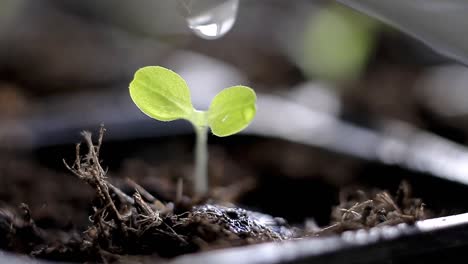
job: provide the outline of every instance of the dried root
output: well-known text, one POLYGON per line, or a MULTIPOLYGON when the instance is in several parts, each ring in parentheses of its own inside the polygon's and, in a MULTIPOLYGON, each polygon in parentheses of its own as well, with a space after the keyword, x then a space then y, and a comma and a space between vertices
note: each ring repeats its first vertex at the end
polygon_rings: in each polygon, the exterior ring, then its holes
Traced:
POLYGON ((178 208, 180 215, 174 214, 174 208, 172 203, 165 205, 142 187, 135 182, 129 179, 125 182, 134 189, 134 194, 128 195, 110 183, 106 177, 107 172, 100 163, 99 154, 105 129, 101 127, 97 144, 93 144, 90 132, 82 132, 87 149, 86 154, 82 155, 80 143, 76 147, 76 158, 73 164, 69 165, 64 161, 65 165, 72 173, 92 187, 95 191, 98 200, 94 207, 94 214, 91 218, 93 224, 86 232, 85 244, 93 248, 99 248, 101 256, 112 254, 152 254, 157 253, 161 256, 173 256, 208 248, 233 246, 282 239, 282 235, 273 230, 274 228, 258 222, 252 214, 245 210, 212 205, 206 205, 187 208, 178 208))
POLYGON ((401 223, 413 223, 418 220, 422 220, 427 218, 421 199, 411 198, 411 190, 409 184, 403 180, 400 186, 395 197, 384 191, 375 191, 365 192, 361 191, 353 192, 342 192, 340 196, 340 203, 332 212, 332 224, 318 232, 318 234, 337 233, 348 230, 365 229, 376 226, 387 225, 393 225, 401 223))
MULTIPOLYGON (((151 203, 145 202, 137 188, 132 197, 126 194, 109 182, 106 176, 107 172, 102 166, 99 159, 99 154, 102 144, 105 128, 101 127, 97 143, 95 146, 92 141, 91 133, 87 132, 82 133, 87 149, 87 153, 81 156, 81 144, 76 144, 76 158, 73 164, 69 165, 64 161, 65 166, 75 175, 80 179, 84 181, 95 190, 98 201, 94 208, 94 214, 91 218, 94 224, 88 230, 89 243, 96 245, 105 250, 114 253, 127 253, 134 250, 138 252, 138 241, 144 241, 138 238, 145 236, 147 231, 153 231, 161 226, 163 222, 159 211, 154 208, 151 203)), ((164 229, 163 225, 160 229, 164 229)), ((141 187, 140 190, 144 191, 141 187)))

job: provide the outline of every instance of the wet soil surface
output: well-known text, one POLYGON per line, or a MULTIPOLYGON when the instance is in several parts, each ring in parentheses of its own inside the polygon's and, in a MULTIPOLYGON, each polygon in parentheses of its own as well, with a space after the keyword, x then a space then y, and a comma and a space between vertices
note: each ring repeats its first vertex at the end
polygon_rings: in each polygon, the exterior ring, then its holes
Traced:
MULTIPOLYGON (((211 193, 205 197, 196 197, 191 194, 184 174, 190 174, 188 169, 180 165, 178 173, 133 160, 122 167, 119 173, 110 173, 102 167, 100 158, 101 140, 95 138, 96 144, 92 143, 91 134, 84 133, 84 143, 76 151, 76 161, 65 163, 69 172, 53 172, 26 159, 2 157, 0 199, 0 248, 6 250, 45 259, 78 262, 105 262, 124 261, 133 257, 148 256, 154 259, 165 259, 188 253, 272 241, 278 242, 303 237, 329 235, 351 230, 390 224, 409 223, 432 216, 421 199, 413 198, 409 182, 402 182, 397 190, 392 193, 382 189, 357 186, 342 188, 337 193, 335 205, 329 209, 330 213, 327 222, 302 219, 302 223, 289 224, 286 219, 237 207, 234 204, 250 204, 252 208, 261 208, 253 203, 245 202, 254 197, 259 184, 254 172, 224 158, 223 167, 228 167, 229 173, 211 165, 210 172, 215 183, 211 193), (244 175, 226 180, 219 175, 231 173, 244 175)), ((302 201, 295 201, 288 210, 301 210, 309 206, 302 201)), ((305 172, 298 169, 290 181, 300 181, 300 174, 305 172)), ((285 194, 274 192, 274 196, 287 198, 285 194)), ((223 155, 215 155, 215 160, 223 155)))

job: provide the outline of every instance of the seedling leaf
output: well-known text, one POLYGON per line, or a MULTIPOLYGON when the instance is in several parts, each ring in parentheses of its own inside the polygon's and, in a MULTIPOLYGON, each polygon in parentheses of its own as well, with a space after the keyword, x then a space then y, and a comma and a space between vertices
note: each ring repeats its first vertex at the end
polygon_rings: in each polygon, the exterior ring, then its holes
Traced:
POLYGON ((208 111, 208 123, 211 128, 212 133, 220 137, 228 136, 236 133, 247 127, 254 117, 256 113, 256 97, 255 93, 251 88, 244 86, 234 86, 225 89, 216 95, 212 101, 208 111))
POLYGON ((216 95, 207 111, 199 110, 194 109, 191 101, 190 92, 186 83, 179 75, 168 69, 157 66, 149 66, 140 69, 135 74, 134 80, 130 84, 130 96, 134 102, 142 112, 155 119, 162 121, 171 121, 177 119, 185 119, 189 121, 193 124, 197 136, 196 143, 195 159, 194 192, 199 195, 205 195, 208 191, 207 164, 208 156, 207 143, 208 129, 211 128, 212 133, 220 137, 228 136, 236 133, 247 127, 254 117, 256 113, 256 96, 254 90, 248 87, 242 86, 235 86, 225 89, 216 95))
POLYGON ((189 119, 194 110, 191 101, 190 91, 184 79, 174 72, 165 68, 157 66, 149 66, 140 69, 136 72, 133 80, 130 84, 130 95, 133 101, 143 113, 155 119, 162 121, 171 121, 177 119, 189 119))

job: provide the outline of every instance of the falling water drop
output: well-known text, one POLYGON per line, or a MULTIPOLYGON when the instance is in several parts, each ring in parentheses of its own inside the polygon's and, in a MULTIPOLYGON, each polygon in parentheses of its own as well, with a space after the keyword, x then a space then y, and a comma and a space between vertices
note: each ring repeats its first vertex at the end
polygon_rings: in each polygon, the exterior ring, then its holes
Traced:
POLYGON ((212 40, 220 38, 228 32, 233 26, 236 20, 237 12, 239 4, 239 0, 178 0, 179 7, 186 20, 188 27, 198 36, 202 38, 212 40))

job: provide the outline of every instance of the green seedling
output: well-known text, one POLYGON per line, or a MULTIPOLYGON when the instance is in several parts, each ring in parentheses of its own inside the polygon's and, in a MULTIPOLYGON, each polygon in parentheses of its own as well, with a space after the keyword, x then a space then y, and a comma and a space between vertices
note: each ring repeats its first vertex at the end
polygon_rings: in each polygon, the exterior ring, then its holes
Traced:
POLYGON ((130 95, 132 99, 141 111, 152 118, 162 121, 170 121, 178 119, 185 119, 192 123, 196 132, 194 192, 198 195, 205 195, 208 191, 207 166, 208 158, 207 141, 208 129, 211 128, 212 133, 217 136, 223 137, 235 134, 247 127, 254 117, 256 113, 256 94, 251 88, 244 86, 235 86, 227 88, 218 93, 211 102, 209 109, 204 111, 195 109, 192 105, 190 91, 184 79, 176 73, 168 69, 157 66, 150 66, 139 69, 136 73, 133 80, 130 84, 130 95))

